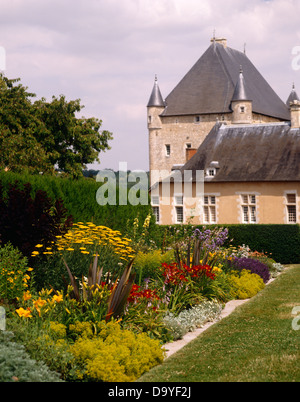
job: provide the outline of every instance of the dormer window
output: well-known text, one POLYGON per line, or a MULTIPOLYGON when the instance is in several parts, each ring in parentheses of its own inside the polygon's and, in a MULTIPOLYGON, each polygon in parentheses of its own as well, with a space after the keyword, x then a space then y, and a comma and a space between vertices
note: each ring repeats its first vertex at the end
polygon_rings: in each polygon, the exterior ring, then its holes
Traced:
POLYGON ((213 167, 209 168, 206 170, 206 176, 209 177, 214 177, 216 174, 216 168, 211 168, 213 167))

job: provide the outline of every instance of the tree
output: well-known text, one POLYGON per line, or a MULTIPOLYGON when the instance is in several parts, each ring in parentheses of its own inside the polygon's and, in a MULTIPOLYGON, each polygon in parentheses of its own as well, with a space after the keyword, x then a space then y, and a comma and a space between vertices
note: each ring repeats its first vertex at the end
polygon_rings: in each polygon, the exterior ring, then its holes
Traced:
POLYGON ((25 168, 31 172, 48 171, 49 169, 46 152, 36 138, 39 133, 46 130, 43 124, 35 117, 34 108, 30 100, 35 94, 28 93, 26 88, 21 85, 13 85, 21 79, 10 80, 0 74, 0 167, 4 168, 8 168, 13 171, 19 171, 25 168))
POLYGON ((20 171, 26 169, 33 173, 41 172, 48 173, 54 172, 54 166, 74 177, 82 176, 82 171, 88 163, 99 161, 99 152, 110 149, 108 143, 113 137, 109 131, 100 131, 103 122, 96 118, 77 118, 76 113, 80 112, 83 107, 78 99, 74 101, 67 101, 63 95, 58 98, 53 96, 52 101, 48 102, 43 98, 34 102, 30 100, 36 95, 29 92, 21 84, 15 85, 21 79, 10 80, 0 74, 0 167, 9 169, 13 171, 20 171))

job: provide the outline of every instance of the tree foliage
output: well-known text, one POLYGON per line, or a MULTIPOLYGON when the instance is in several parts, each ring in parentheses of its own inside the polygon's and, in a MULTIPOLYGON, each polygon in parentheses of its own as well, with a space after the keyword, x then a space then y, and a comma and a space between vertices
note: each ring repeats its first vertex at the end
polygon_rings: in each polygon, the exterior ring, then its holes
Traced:
POLYGON ((53 173, 55 167, 74 177, 82 176, 82 171, 88 163, 99 161, 99 153, 111 148, 108 143, 112 138, 112 133, 106 130, 100 131, 103 122, 96 118, 79 118, 75 115, 83 109, 79 99, 68 102, 63 94, 58 97, 53 96, 51 102, 47 102, 45 98, 33 101, 35 94, 28 92, 26 87, 19 83, 20 79, 9 79, 1 74, 0 81, 0 168, 5 168, 17 172, 25 169, 32 173, 53 173))

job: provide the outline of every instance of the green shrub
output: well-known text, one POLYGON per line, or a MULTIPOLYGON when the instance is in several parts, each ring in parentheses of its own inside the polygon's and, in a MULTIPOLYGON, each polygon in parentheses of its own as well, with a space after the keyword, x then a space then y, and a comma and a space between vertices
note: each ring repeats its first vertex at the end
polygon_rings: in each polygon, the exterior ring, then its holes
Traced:
POLYGON ((0 301, 12 302, 16 300, 17 298, 22 296, 24 291, 28 289, 30 277, 29 274, 31 270, 28 266, 28 262, 26 257, 24 257, 20 251, 9 243, 0 248, 0 301))
POLYGON ((57 322, 50 322, 50 328, 44 325, 37 336, 26 333, 24 341, 32 356, 38 356, 53 370, 59 372, 64 380, 73 381, 123 382, 134 381, 155 365, 162 363, 164 356, 159 341, 151 339, 145 333, 137 334, 127 330, 123 330, 117 322, 106 323, 102 321, 97 323, 87 322, 76 322, 67 327, 57 322))
POLYGON ((32 187, 30 183, 26 183, 22 186, 17 181, 13 184, 9 184, 8 189, 5 189, 0 182, 0 240, 3 244, 10 242, 29 258, 36 244, 42 241, 48 245, 55 240, 55 236, 63 234, 72 223, 72 217, 67 215, 67 211, 64 207, 61 198, 53 201, 48 197, 46 192, 39 190, 32 196, 32 187))
POLYGON ((184 310, 176 317, 170 312, 164 317, 164 323, 171 333, 171 335, 174 340, 181 339, 186 333, 194 330, 201 327, 206 323, 218 319, 222 310, 222 305, 216 301, 212 300, 210 301, 204 301, 198 305, 193 306, 190 309, 184 310))
POLYGON ((147 278, 155 278, 161 274, 160 268, 162 263, 170 263, 174 261, 174 254, 173 250, 163 253, 159 250, 153 250, 148 252, 142 253, 144 252, 138 252, 134 262, 134 270, 137 274, 137 283, 140 285, 147 278))
MULTIPOLYGON (((96 196, 98 190, 101 184, 93 179, 87 178, 81 178, 77 180, 63 177, 57 177, 45 175, 32 175, 25 173, 16 173, 0 171, 0 185, 2 185, 5 193, 7 193, 10 183, 18 181, 21 186, 28 182, 32 186, 31 191, 31 196, 34 197, 35 193, 40 190, 45 191, 50 198, 54 202, 59 199, 63 200, 63 204, 73 218, 74 222, 85 221, 91 221, 98 225, 103 225, 121 231, 125 236, 127 227, 131 227, 137 215, 143 223, 147 215, 152 212, 151 205, 129 205, 108 205, 101 206, 97 203, 96 196)), ((151 230, 156 230, 157 227, 152 218, 151 223, 151 230)), ((117 187, 116 199, 118 204, 119 192, 117 187)))
MULTIPOLYGON (((222 227, 227 228, 229 232, 228 237, 228 241, 224 244, 226 247, 230 245, 237 247, 245 244, 249 246, 251 250, 266 253, 276 261, 282 264, 287 264, 298 263, 300 259, 300 225, 276 224, 257 224, 253 225, 243 224, 230 224, 226 225, 207 225, 206 228, 211 229, 215 227, 222 227)), ((203 225, 196 226, 186 225, 170 225, 172 226, 157 225, 156 231, 151 231, 154 240, 159 247, 163 247, 175 240, 182 240, 196 228, 202 229, 203 225)))
POLYGON ((245 299, 250 298, 254 296, 261 290, 265 287, 263 280, 259 275, 251 273, 252 272, 245 270, 240 271, 242 272, 236 272, 232 271, 232 272, 229 276, 229 281, 231 285, 231 291, 233 299, 245 299))
POLYGON ((30 358, 23 345, 21 345, 13 341, 14 336, 12 332, 4 331, 0 331, 0 382, 61 382, 60 378, 58 373, 50 371, 48 367, 44 363, 36 361, 30 358))
POLYGON ((71 347, 71 351, 75 358, 77 364, 81 366, 79 377, 87 381, 122 382, 134 381, 147 371, 156 365, 162 363, 164 354, 158 341, 149 338, 145 333, 137 334, 127 330, 122 330, 119 324, 111 322, 107 324, 102 323, 98 335, 92 338, 79 338, 71 347))

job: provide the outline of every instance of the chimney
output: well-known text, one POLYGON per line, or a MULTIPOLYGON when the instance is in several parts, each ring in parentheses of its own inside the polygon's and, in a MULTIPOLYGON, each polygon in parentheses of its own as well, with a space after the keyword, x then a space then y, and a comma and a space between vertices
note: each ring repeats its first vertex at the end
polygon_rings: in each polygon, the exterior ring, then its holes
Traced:
POLYGON ((224 46, 224 48, 227 48, 227 39, 225 38, 215 38, 215 37, 211 39, 211 42, 214 43, 218 43, 224 46))
POLYGON ((197 149, 193 148, 186 148, 186 162, 192 158, 195 154, 197 151, 197 149))
POLYGON ((291 124, 291 128, 300 128, 300 102, 299 100, 295 100, 291 102, 290 103, 290 110, 291 124))

